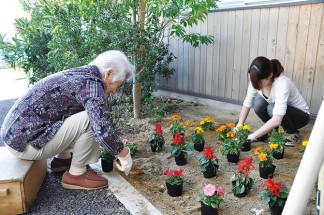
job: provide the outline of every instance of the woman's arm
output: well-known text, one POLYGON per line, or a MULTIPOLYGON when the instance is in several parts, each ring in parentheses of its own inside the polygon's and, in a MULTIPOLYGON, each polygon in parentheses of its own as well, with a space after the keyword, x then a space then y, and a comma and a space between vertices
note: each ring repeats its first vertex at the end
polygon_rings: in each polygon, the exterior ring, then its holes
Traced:
POLYGON ((237 126, 242 125, 244 125, 245 122, 250 110, 250 108, 243 105, 241 109, 239 120, 237 124, 237 126))
POLYGON ((269 120, 261 127, 252 134, 256 137, 254 138, 258 138, 272 131, 272 129, 276 128, 276 127, 280 126, 281 122, 282 122, 283 116, 279 115, 273 115, 273 117, 269 120))

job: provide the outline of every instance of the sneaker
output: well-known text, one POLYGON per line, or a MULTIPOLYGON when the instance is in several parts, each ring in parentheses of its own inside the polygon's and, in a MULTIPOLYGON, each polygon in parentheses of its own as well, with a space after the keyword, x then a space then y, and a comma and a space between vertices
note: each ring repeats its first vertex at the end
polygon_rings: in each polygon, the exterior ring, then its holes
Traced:
POLYGON ((55 172, 61 172, 66 170, 69 169, 72 161, 72 155, 70 158, 66 159, 62 159, 54 157, 51 162, 51 169, 55 172))
POLYGON ((62 181, 62 185, 64 189, 91 190, 100 189, 108 186, 108 181, 107 179, 103 177, 98 175, 91 170, 87 170, 84 174, 75 176, 76 175, 72 175, 67 171, 63 174, 62 181))
POLYGON ((300 140, 299 135, 298 133, 294 133, 292 134, 288 134, 287 138, 286 139, 285 146, 292 146, 292 147, 299 143, 300 140))

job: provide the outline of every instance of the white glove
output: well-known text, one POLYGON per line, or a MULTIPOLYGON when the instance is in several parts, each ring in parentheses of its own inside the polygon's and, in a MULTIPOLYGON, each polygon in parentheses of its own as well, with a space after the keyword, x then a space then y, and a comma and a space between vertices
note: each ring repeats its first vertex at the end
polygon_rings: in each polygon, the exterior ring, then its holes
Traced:
POLYGON ((253 134, 249 134, 248 136, 248 140, 250 140, 252 142, 257 140, 256 136, 252 133, 253 134))
POLYGON ((127 148, 128 149, 128 153, 125 157, 121 157, 117 156, 117 157, 119 161, 119 162, 120 163, 116 162, 116 167, 121 171, 125 172, 126 175, 128 175, 131 169, 132 165, 133 162, 130 154, 130 150, 127 148))

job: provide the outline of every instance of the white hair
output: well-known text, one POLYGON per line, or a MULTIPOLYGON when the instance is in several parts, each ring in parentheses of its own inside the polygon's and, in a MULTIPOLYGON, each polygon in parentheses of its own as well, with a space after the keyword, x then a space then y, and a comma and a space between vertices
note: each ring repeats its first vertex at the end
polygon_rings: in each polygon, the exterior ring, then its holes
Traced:
POLYGON ((111 68, 115 70, 115 75, 112 81, 114 82, 121 81, 129 80, 133 78, 134 72, 134 67, 129 61, 124 53, 120 51, 114 50, 111 50, 104 52, 97 56, 93 61, 88 64, 97 66, 101 74, 101 77, 103 77, 105 72, 109 68, 111 68))

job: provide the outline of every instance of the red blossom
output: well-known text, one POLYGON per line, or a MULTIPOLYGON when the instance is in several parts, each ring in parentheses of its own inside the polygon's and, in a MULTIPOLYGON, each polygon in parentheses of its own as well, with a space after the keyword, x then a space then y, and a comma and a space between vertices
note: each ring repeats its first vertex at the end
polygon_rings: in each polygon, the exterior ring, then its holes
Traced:
POLYGON ((174 170, 174 171, 173 175, 179 177, 181 177, 183 174, 183 170, 181 169, 177 170, 174 170))
POLYGON ((178 132, 174 135, 176 136, 173 138, 173 143, 171 144, 177 145, 181 145, 183 142, 183 138, 178 132))
POLYGON ((168 170, 165 170, 164 175, 166 175, 168 177, 173 175, 174 171, 175 170, 170 169, 166 169, 168 170))
POLYGON ((161 124, 160 123, 156 123, 154 124, 155 128, 155 133, 159 135, 163 135, 163 130, 162 132, 161 124))
POLYGON ((254 167, 252 163, 253 162, 253 158, 251 157, 247 158, 245 158, 245 159, 239 162, 239 163, 238 173, 243 173, 245 178, 248 178, 250 171, 251 168, 254 167))
POLYGON ((279 192, 283 191, 282 187, 285 185, 282 183, 278 183, 273 180, 274 179, 268 178, 266 182, 262 185, 268 188, 269 192, 272 196, 275 196, 280 197, 280 196, 279 192))
POLYGON ((209 160, 214 159, 216 158, 214 154, 214 149, 213 151, 212 147, 208 146, 205 148, 204 148, 203 152, 202 152, 205 157, 209 159, 209 160))

